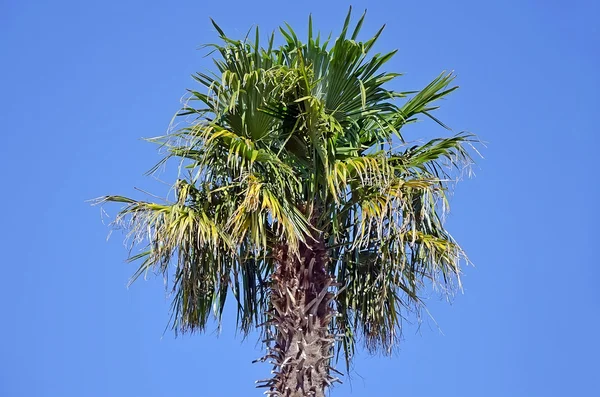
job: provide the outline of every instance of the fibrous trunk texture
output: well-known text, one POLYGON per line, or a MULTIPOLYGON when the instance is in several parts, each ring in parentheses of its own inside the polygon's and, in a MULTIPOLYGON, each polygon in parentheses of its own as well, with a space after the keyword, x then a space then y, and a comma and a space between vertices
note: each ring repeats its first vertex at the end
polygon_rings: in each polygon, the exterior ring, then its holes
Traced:
POLYGON ((331 373, 330 361, 333 348, 334 338, 329 331, 329 325, 333 312, 331 305, 334 294, 329 291, 335 280, 327 271, 328 260, 324 242, 316 240, 300 245, 299 255, 288 255, 287 247, 281 246, 274 252, 277 262, 277 268, 272 277, 270 322, 268 328, 272 334, 268 343, 268 353, 264 359, 270 359, 274 366, 272 378, 259 382, 259 387, 270 388, 265 394, 273 396, 296 397, 324 397, 326 388, 339 379, 331 377, 331 373))

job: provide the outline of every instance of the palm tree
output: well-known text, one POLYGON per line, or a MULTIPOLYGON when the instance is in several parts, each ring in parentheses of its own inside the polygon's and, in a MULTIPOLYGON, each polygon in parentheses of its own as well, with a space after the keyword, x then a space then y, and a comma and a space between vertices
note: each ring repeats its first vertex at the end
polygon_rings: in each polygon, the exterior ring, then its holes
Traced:
POLYGON ((383 66, 395 53, 369 55, 383 28, 367 41, 357 40, 365 15, 352 27, 349 12, 339 37, 331 44, 314 33, 309 17, 308 40, 302 43, 289 25, 280 29, 284 44, 275 47, 273 34, 265 47, 260 45, 258 27, 254 40, 232 40, 212 21, 223 43, 213 45, 217 73, 193 75, 203 90, 189 90, 190 97, 179 114, 188 120, 184 127, 154 140, 168 151, 164 161, 178 157, 182 171, 174 186, 175 200, 162 202, 140 201, 120 196, 106 196, 99 201, 125 203, 114 224, 126 228, 134 244, 146 247, 129 259, 142 262, 133 279, 152 269, 170 277, 173 288, 172 327, 177 331, 204 331, 212 315, 220 322, 227 297, 233 294, 238 310, 238 327, 245 333, 259 327, 266 346, 266 359, 274 365, 273 377, 258 382, 271 396, 324 396, 326 389, 337 381, 332 359, 340 354, 348 365, 359 340, 370 350, 390 352, 400 336, 403 316, 421 308, 420 289, 433 283, 451 290, 458 284, 460 267, 467 257, 441 223, 453 174, 472 162, 466 149, 474 137, 466 133, 409 145, 401 130, 423 115, 445 126, 430 113, 436 109, 435 102, 454 91, 452 74, 443 73, 419 92, 397 92, 386 88, 386 83, 400 75, 383 71, 383 66))

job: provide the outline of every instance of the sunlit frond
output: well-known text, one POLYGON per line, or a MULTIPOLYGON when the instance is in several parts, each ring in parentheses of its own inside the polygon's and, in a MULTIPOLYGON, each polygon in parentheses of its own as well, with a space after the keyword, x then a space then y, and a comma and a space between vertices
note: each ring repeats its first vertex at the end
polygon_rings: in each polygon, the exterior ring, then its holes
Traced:
POLYGON ((130 260, 142 260, 142 263, 132 278, 132 282, 143 274, 155 269, 166 277, 171 275, 169 266, 174 262, 175 266, 173 285, 174 301, 174 326, 182 330, 204 329, 213 306, 215 315, 220 316, 222 305, 228 284, 231 268, 234 264, 233 247, 229 237, 219 225, 218 215, 184 204, 190 192, 189 185, 183 185, 179 193, 180 199, 176 204, 164 205, 133 200, 119 196, 108 196, 102 199, 103 202, 123 202, 128 204, 119 214, 115 222, 116 226, 126 228, 133 243, 147 243, 147 250, 131 256, 130 260))

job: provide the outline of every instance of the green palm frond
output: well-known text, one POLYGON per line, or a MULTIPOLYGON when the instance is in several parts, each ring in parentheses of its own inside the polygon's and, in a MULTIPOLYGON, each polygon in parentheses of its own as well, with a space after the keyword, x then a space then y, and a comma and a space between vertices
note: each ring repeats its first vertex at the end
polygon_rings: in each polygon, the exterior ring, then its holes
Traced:
POLYGON ((176 316, 173 325, 182 330, 203 329, 214 305, 216 315, 220 316, 232 266, 234 265, 232 244, 229 237, 219 225, 218 211, 207 211, 197 206, 189 206, 185 202, 190 194, 197 193, 190 184, 180 183, 178 203, 167 205, 137 201, 119 196, 104 197, 103 202, 124 202, 129 204, 118 215, 115 224, 128 229, 133 243, 149 241, 148 248, 140 254, 134 255, 129 260, 142 260, 141 265, 132 278, 132 282, 149 271, 155 269, 166 276, 171 274, 169 266, 175 262, 173 312, 176 316))

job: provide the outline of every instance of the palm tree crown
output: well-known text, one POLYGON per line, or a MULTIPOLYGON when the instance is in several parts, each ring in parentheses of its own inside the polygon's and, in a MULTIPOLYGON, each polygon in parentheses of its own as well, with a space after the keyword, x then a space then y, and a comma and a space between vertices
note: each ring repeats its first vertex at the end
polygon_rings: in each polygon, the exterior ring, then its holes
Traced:
POLYGON ((203 331, 213 313, 219 321, 228 295, 233 295, 238 308, 238 324, 245 333, 260 325, 267 335, 278 315, 285 315, 286 308, 280 308, 274 292, 284 296, 287 291, 273 287, 287 275, 277 274, 277 265, 292 257, 307 258, 305 251, 323 250, 322 256, 307 263, 304 272, 317 272, 315 263, 323 259, 321 286, 306 304, 306 314, 324 300, 332 311, 326 322, 337 347, 349 363, 357 341, 364 341, 369 349, 391 350, 400 333, 404 312, 422 307, 419 292, 429 281, 445 287, 456 286, 465 255, 441 223, 448 206, 446 195, 456 172, 472 162, 466 149, 475 138, 465 133, 411 145, 404 139, 403 128, 423 115, 446 127, 430 113, 437 109, 435 102, 454 91, 452 74, 443 73, 420 91, 398 92, 386 88, 386 84, 400 75, 382 70, 395 52, 369 55, 383 28, 367 41, 357 40, 365 15, 352 27, 349 13, 340 34, 332 43, 315 35, 309 18, 307 42, 302 42, 289 25, 280 29, 284 44, 275 47, 273 34, 264 47, 260 45, 258 27, 254 40, 232 40, 213 22, 222 42, 210 46, 217 53, 215 74, 198 73, 193 77, 203 89, 190 91, 190 98, 178 115, 186 116, 187 126, 156 140, 168 150, 167 158, 179 158, 187 171, 174 184, 175 200, 162 203, 135 200, 120 196, 104 196, 103 201, 127 203, 115 222, 128 229, 136 242, 148 247, 130 259, 142 261, 134 278, 153 268, 171 277, 173 292, 173 327, 179 331, 203 331))

